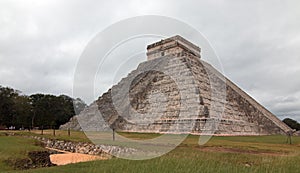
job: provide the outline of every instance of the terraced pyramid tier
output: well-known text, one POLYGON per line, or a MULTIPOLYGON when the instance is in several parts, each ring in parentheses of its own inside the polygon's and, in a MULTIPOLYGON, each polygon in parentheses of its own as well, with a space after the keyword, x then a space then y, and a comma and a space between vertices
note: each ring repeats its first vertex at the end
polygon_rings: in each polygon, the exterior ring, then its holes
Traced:
POLYGON ((292 129, 287 126, 275 116, 229 80, 209 64, 200 59, 200 48, 179 36, 175 36, 161 41, 148 46, 148 60, 142 63, 125 78, 111 88, 79 115, 75 116, 71 121, 60 127, 63 129, 68 128, 72 128, 76 130, 95 131, 114 129, 121 131, 161 133, 185 133, 200 134, 237 135, 255 135, 284 134, 292 129))

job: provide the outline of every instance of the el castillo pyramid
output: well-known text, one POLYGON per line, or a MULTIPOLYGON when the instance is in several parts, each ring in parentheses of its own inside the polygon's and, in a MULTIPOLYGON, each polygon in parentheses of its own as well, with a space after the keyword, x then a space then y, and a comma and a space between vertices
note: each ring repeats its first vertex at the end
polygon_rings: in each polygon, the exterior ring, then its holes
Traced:
POLYGON ((183 133, 200 134, 205 132, 209 132, 218 135, 257 135, 286 134, 291 129, 274 115, 228 79, 220 73, 212 66, 202 60, 200 55, 201 49, 197 46, 190 42, 180 36, 175 36, 160 41, 147 46, 147 61, 143 62, 134 70, 100 97, 88 107, 78 115, 74 117, 67 123, 61 126, 61 129, 67 129, 97 131, 115 129, 119 131, 163 133, 183 133))

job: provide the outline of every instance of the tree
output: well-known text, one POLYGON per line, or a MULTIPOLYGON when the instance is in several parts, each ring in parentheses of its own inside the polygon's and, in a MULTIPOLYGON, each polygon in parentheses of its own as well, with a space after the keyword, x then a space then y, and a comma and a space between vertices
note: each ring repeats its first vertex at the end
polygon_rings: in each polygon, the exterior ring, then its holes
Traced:
POLYGON ((17 91, 13 89, 8 87, 4 87, 0 86, 0 125, 10 126, 13 125, 17 112, 15 108, 15 101, 16 99, 19 95, 19 91, 17 91))
POLYGON ((286 118, 282 121, 290 127, 290 128, 295 129, 298 131, 299 129, 300 131, 300 124, 295 120, 288 118, 286 118))
POLYGON ((15 102, 15 106, 16 112, 13 124, 17 127, 20 128, 29 128, 31 127, 31 123, 32 107, 30 103, 30 100, 28 96, 22 95, 18 97, 16 97, 15 102))
MULTIPOLYGON (((32 121, 35 126, 47 128, 53 128, 51 127, 59 128, 60 125, 64 124, 69 121, 69 119, 75 115, 74 104, 73 105, 74 99, 68 96, 64 95, 56 96, 52 95, 36 94, 35 94, 30 96, 31 103, 32 105, 33 111, 32 121)), ((81 105, 79 105, 79 107, 84 107, 81 105)))
POLYGON ((55 115, 55 125, 57 129, 60 125, 64 124, 69 121, 69 119, 75 115, 75 112, 73 102, 74 99, 68 96, 64 95, 61 95, 55 98, 57 99, 53 101, 54 102, 52 103, 57 105, 56 109, 53 110, 53 114, 55 115))
POLYGON ((0 126, 5 126, 7 127, 14 126, 18 129, 19 128, 31 128, 35 127, 52 128, 59 128, 59 126, 68 122, 70 118, 74 116, 78 110, 78 113, 84 109, 87 105, 80 99, 74 99, 66 95, 62 95, 58 96, 47 94, 34 94, 30 96, 22 95, 21 96, 21 92, 8 87, 4 87, 0 86, 0 126))
POLYGON ((43 100, 44 100, 45 95, 43 94, 35 94, 28 97, 30 98, 30 102, 32 109, 31 120, 31 124, 32 128, 39 126, 40 127, 44 126, 44 124, 47 124, 45 120, 44 119, 45 113, 47 109, 45 105, 43 100))

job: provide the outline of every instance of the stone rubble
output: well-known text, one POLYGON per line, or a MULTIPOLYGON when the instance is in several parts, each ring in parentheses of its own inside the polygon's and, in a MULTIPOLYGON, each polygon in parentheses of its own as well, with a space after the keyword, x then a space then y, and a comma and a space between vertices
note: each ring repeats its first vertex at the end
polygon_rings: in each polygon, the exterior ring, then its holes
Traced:
POLYGON ((109 156, 112 154, 116 154, 125 153, 130 154, 136 152, 137 152, 137 150, 132 148, 115 146, 111 145, 96 145, 91 143, 79 142, 75 142, 59 140, 51 139, 46 138, 37 136, 28 136, 41 142, 45 145, 44 147, 60 150, 68 152, 86 154, 92 155, 109 156))

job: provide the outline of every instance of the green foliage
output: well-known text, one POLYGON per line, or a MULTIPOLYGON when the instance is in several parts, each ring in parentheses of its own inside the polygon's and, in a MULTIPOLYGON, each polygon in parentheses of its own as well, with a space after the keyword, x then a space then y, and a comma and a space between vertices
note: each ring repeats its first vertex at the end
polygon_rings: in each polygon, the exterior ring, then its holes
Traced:
POLYGON ((300 124, 296 121, 292 119, 288 118, 286 118, 282 121, 289 126, 289 127, 293 129, 300 130, 300 124))
POLYGON ((28 96, 27 96, 22 95, 15 98, 15 108, 17 113, 16 113, 13 124, 12 125, 22 128, 27 127, 29 127, 31 123, 30 124, 31 117, 32 107, 30 104, 30 100, 28 96))
POLYGON ((20 109, 20 104, 23 104, 23 100, 22 96, 19 96, 19 91, 6 87, 4 87, 0 86, 0 125, 10 126, 16 124, 19 120, 18 114, 19 114, 24 110, 20 109))
POLYGON ((57 128, 62 124, 66 123, 71 117, 75 115, 75 113, 73 105, 73 99, 69 97, 64 95, 59 96, 47 95, 39 94, 35 94, 30 96, 30 98, 33 109, 32 108, 33 114, 33 118, 32 116, 34 126, 37 126, 45 128, 49 128, 53 126, 57 128))
POLYGON ((5 87, 0 86, 0 126, 7 126, 5 127, 15 126, 16 129, 23 128, 30 128, 34 127, 45 128, 50 128, 54 127, 57 128, 61 125, 67 122, 71 117, 75 115, 75 112, 73 104, 76 101, 75 107, 79 112, 85 108, 85 103, 79 99, 74 99, 68 96, 64 95, 57 96, 46 94, 34 94, 30 96, 22 95, 17 91, 11 88, 5 87))

